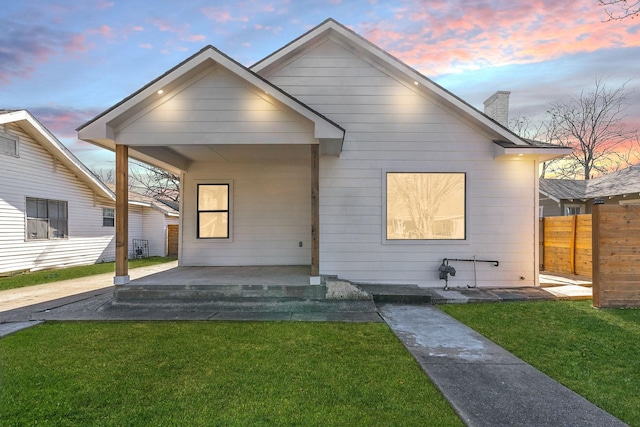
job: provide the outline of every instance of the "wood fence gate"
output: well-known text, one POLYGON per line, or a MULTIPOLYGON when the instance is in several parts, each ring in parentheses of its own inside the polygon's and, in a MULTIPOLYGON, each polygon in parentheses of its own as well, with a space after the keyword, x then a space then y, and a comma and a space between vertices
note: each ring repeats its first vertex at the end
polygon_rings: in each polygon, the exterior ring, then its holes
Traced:
POLYGON ((592 214, 582 215, 551 217, 541 219, 541 250, 542 270, 557 273, 573 274, 590 277, 592 276, 592 214))

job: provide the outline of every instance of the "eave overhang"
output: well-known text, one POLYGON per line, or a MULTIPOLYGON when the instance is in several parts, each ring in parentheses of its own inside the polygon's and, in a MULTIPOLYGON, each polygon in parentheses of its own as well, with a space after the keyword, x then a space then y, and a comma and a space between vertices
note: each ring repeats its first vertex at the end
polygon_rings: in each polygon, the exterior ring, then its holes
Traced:
POLYGON ((573 150, 571 147, 555 146, 544 144, 546 145, 536 145, 530 144, 524 145, 516 144, 510 141, 494 140, 494 154, 495 158, 514 158, 523 157, 534 158, 540 162, 543 162, 562 157, 571 154, 573 150))

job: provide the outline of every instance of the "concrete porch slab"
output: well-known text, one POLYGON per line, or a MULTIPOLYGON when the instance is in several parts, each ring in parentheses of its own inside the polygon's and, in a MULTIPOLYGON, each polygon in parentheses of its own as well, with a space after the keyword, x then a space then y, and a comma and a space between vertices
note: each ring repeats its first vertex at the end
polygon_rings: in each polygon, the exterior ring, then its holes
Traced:
POLYGON ((153 274, 130 281, 130 285, 151 286, 175 285, 183 286, 222 285, 247 285, 270 286, 276 285, 297 286, 310 286, 309 281, 311 270, 310 266, 242 266, 220 267, 189 267, 181 266, 153 274))

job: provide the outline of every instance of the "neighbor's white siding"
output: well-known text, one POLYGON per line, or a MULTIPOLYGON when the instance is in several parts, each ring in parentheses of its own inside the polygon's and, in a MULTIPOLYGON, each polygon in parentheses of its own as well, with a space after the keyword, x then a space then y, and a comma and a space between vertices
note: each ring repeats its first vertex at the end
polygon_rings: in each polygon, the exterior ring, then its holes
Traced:
POLYGON ((182 185, 182 196, 185 202, 181 212, 182 224, 180 239, 182 265, 197 266, 272 265, 310 265, 311 218, 310 197, 310 159, 304 161, 245 162, 239 163, 194 163, 185 176, 182 185), (230 240, 196 239, 196 187, 198 183, 232 183, 232 199, 231 212, 232 222, 230 240))
MULTIPOLYGON (((326 157, 321 158, 320 211, 321 274, 337 275, 346 279, 365 282, 414 283, 432 286, 443 286, 445 282, 438 279, 438 267, 444 258, 471 258, 499 260, 499 268, 485 263, 477 263, 477 278, 479 286, 521 286, 534 284, 534 221, 538 221, 535 206, 534 181, 536 172, 533 161, 495 161, 492 136, 461 120, 459 113, 454 114, 437 101, 409 85, 400 83, 336 42, 328 40, 265 78, 346 129, 346 137, 340 158, 326 157), (465 241, 384 242, 384 171, 427 172, 466 172, 466 214, 467 236, 465 241)), ((474 285, 473 263, 452 263, 459 273, 449 283, 453 286, 474 285)))
POLYGON ((102 228, 102 207, 100 199, 96 201, 93 192, 68 169, 59 163, 39 144, 28 134, 15 124, 10 124, 6 126, 8 133, 19 136, 19 157, 0 155, 0 167, 2 171, 3 182, 0 188, 0 272, 32 270, 93 263, 105 260, 112 260, 114 255, 108 248, 114 237, 112 228, 102 228), (25 213, 26 197, 30 197, 68 201, 68 238, 56 240, 26 240, 26 218, 25 213))
POLYGON ((165 215, 158 210, 151 208, 144 208, 142 218, 142 233, 149 242, 149 256, 166 256, 167 248, 167 221, 165 215))

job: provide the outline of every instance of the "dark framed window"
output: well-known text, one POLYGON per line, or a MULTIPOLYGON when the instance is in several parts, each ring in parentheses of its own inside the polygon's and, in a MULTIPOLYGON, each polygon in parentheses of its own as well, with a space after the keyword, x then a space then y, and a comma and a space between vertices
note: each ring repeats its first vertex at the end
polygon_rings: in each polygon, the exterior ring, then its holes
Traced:
POLYGON ((466 236, 465 224, 466 220, 465 206, 466 194, 466 173, 411 173, 390 172, 386 173, 386 240, 464 240, 466 236))
POLYGON ((27 227, 27 240, 54 239, 63 239, 68 237, 68 206, 66 201, 62 201, 36 198, 26 198, 27 227))
POLYGON ((115 212, 114 208, 103 208, 103 227, 114 227, 115 221, 115 212))
POLYGON ((197 238, 202 239, 229 239, 230 235, 229 228, 229 217, 230 213, 229 206, 229 202, 230 184, 197 184, 197 238))

